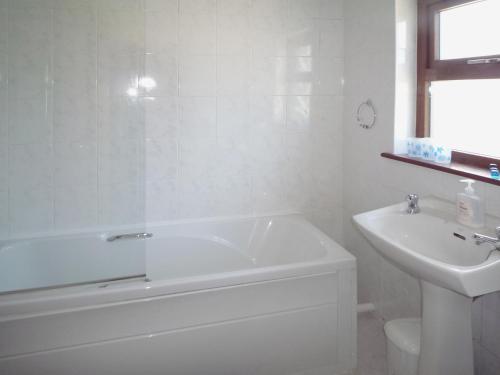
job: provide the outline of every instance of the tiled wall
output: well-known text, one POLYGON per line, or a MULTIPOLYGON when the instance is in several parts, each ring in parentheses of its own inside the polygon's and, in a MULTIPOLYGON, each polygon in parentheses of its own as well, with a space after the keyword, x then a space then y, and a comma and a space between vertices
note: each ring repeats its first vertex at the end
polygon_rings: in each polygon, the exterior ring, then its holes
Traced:
MULTIPOLYGON (((396 64, 403 64, 405 59, 396 59, 396 30, 410 32, 412 22, 400 17, 410 9, 416 9, 416 0, 347 0, 345 4, 345 63, 344 178, 344 244, 358 258, 359 294, 360 302, 374 302, 386 319, 420 315, 420 293, 418 282, 382 259, 353 226, 351 220, 352 215, 402 201, 408 193, 417 193, 422 196, 432 195, 453 201, 457 192, 463 190, 458 177, 381 158, 379 153, 393 150, 395 129, 401 126, 401 117, 395 122, 395 89, 398 84, 398 96, 405 83, 395 81, 396 64), (372 98, 378 111, 377 124, 373 129, 366 131, 355 124, 355 112, 360 102, 372 98)), ((476 375, 500 374, 500 294, 496 293, 476 299, 473 309, 473 326, 475 342, 476 375)), ((494 185, 478 184, 478 192, 484 200, 489 213, 500 216, 500 189, 494 185)), ((409 40, 406 46, 411 50, 413 41, 409 40)), ((413 92, 411 87, 406 87, 407 93, 413 92)), ((412 58, 411 52, 406 56, 407 60, 412 58)), ((405 101, 398 98, 399 103, 405 101)))
POLYGON ((341 134, 343 102, 343 12, 340 0, 0 0, 0 232, 3 237, 71 229, 198 217, 300 210, 334 237, 340 239, 342 215, 341 134))

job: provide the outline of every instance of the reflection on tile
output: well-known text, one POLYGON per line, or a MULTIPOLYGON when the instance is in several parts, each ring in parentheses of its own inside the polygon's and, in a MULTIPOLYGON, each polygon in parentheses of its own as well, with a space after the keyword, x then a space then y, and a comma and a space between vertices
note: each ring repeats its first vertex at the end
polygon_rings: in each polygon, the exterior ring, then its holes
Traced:
POLYGON ((146 64, 145 75, 139 81, 139 88, 146 96, 176 96, 178 93, 178 72, 177 57, 169 53, 154 53, 146 55, 146 64))
POLYGON ((306 131, 310 129, 311 125, 311 96, 291 96, 287 98, 287 130, 306 131))
POLYGON ((121 55, 105 54, 100 53, 100 58, 98 64, 98 70, 99 94, 101 97, 114 96, 124 96, 135 97, 139 95, 139 78, 144 75, 144 54, 133 52, 121 55))
POLYGON ((287 50, 288 56, 314 56, 318 54, 320 37, 318 25, 314 19, 301 18, 296 20, 294 19, 289 20, 287 31, 287 50))

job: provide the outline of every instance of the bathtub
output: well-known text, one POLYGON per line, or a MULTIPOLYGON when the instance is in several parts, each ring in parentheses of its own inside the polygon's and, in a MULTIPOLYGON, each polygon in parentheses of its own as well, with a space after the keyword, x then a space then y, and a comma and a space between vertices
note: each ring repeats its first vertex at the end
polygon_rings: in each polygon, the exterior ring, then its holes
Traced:
POLYGON ((153 236, 147 239, 106 240, 119 232, 88 233, 10 241, 0 243, 0 375, 42 374, 151 375, 295 374, 328 375, 349 373, 356 366, 356 266, 354 257, 299 215, 204 220, 146 227, 153 236))

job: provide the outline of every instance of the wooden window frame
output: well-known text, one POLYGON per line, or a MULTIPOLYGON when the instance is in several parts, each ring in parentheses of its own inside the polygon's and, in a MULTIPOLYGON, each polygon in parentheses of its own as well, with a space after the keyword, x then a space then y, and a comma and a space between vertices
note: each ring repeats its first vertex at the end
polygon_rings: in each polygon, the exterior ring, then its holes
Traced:
MULTIPOLYGON (((426 137, 430 135, 430 107, 429 88, 431 81, 500 78, 500 63, 486 64, 468 64, 468 60, 487 58, 500 58, 500 55, 484 56, 476 56, 463 59, 443 60, 437 59, 438 49, 438 34, 439 20, 436 14, 441 10, 474 2, 478 0, 418 0, 418 30, 417 53, 417 72, 416 137, 426 137)), ((452 157, 453 161, 481 168, 487 168, 489 163, 494 162, 500 164, 500 160, 486 156, 454 150, 452 157)))

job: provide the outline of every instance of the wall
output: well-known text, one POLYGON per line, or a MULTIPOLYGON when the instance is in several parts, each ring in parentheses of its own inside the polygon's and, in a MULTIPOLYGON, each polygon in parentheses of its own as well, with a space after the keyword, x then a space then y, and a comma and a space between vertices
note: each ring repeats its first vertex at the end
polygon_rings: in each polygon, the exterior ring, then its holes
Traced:
MULTIPOLYGON (((411 25, 415 23, 415 0, 350 0, 345 2, 345 47, 344 168, 344 234, 345 246, 358 258, 359 292, 360 302, 373 301, 386 319, 409 316, 418 316, 420 312, 420 290, 416 280, 408 276, 381 258, 352 225, 351 218, 354 214, 402 201, 407 193, 417 193, 422 196, 433 195, 452 201, 461 187, 457 177, 381 158, 379 153, 395 149, 394 140, 406 132, 412 107, 405 111, 395 107, 397 87, 397 102, 399 107, 412 102, 412 77, 406 64, 411 63, 415 41, 411 25), (355 124, 355 112, 360 102, 371 97, 378 110, 377 125, 370 131, 363 130, 355 124), (405 20, 407 27, 406 43, 402 43, 400 34, 396 39, 396 30, 400 31, 405 20), (398 67, 398 80, 396 81, 396 67, 398 67)), ((477 374, 500 374, 500 293, 478 298, 474 304, 473 321, 477 374)), ((488 213, 500 215, 500 189, 492 185, 478 183, 478 192, 484 198, 488 213)))
POLYGON ((188 218, 300 210, 332 236, 340 240, 342 219, 341 130, 342 122, 343 22, 342 0, 0 0, 0 233, 4 238, 46 232, 188 218))

